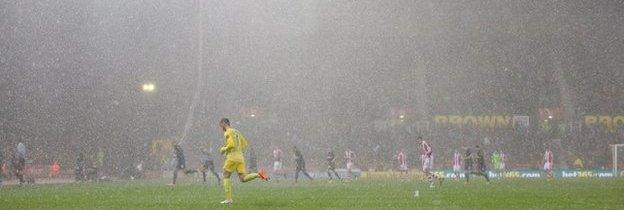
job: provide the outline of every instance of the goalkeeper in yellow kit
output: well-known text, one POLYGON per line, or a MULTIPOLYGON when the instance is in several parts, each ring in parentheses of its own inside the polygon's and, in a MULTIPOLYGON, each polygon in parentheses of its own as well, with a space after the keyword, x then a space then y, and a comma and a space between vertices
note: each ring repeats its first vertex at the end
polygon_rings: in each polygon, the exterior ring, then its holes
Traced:
POLYGON ((220 203, 225 204, 230 204, 233 202, 232 197, 232 184, 230 178, 232 173, 236 171, 241 182, 248 182, 258 178, 267 181, 269 178, 264 170, 259 170, 258 173, 246 173, 246 167, 243 155, 244 150, 248 147, 248 143, 245 137, 237 130, 230 127, 230 121, 226 118, 221 119, 219 125, 224 130, 225 144, 220 148, 220 152, 225 155, 223 179, 223 185, 226 199, 220 203))

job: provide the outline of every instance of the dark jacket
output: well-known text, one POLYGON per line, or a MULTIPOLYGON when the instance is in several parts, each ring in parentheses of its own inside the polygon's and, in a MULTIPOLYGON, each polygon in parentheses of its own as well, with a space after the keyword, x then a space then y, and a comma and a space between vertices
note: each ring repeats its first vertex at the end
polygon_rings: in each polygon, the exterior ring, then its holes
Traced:
POLYGON ((210 153, 206 152, 204 152, 201 159, 201 163, 206 167, 213 166, 214 164, 214 160, 211 155, 210 153))
POLYGON ((178 146, 174 147, 174 154, 177 161, 176 169, 177 168, 185 168, 185 159, 182 148, 178 146))
POLYGON ((305 161, 303 156, 300 151, 296 150, 295 153, 295 155, 296 167, 301 169, 305 168, 305 161))
POLYGON ((476 165, 476 169, 483 171, 485 171, 487 168, 485 163, 485 159, 483 151, 482 152, 481 148, 477 148, 476 151, 476 157, 475 161, 476 165))
POLYGON ((464 169, 467 170, 472 170, 473 160, 472 152, 470 148, 468 148, 465 150, 465 154, 463 158, 464 162, 464 169))
POLYGON ((331 151, 329 151, 326 158, 329 169, 332 169, 332 171, 335 167, 335 156, 333 152, 331 151))
POLYGON ((86 162, 84 156, 85 155, 79 154, 76 160, 75 170, 78 171, 82 171, 84 170, 86 166, 86 162))

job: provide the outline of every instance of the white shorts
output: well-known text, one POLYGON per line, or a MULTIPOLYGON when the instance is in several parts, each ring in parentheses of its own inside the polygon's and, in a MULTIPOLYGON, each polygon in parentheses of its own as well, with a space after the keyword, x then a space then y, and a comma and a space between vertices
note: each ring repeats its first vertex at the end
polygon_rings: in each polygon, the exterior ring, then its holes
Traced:
POLYGON ((404 171, 408 171, 408 167, 407 164, 402 164, 399 166, 399 170, 404 171))
POLYGON ((354 165, 353 162, 347 162, 346 166, 348 170, 352 170, 354 165))
POLYGON ((552 170, 553 164, 551 163, 546 162, 544 165, 544 169, 545 171, 549 171, 552 170))
POLYGON ((432 162, 431 158, 424 158, 423 162, 423 166, 422 167, 423 171, 428 171, 432 169, 432 162))
POLYGON ((453 171, 456 172, 460 172, 461 170, 461 166, 459 165, 454 165, 453 167, 453 171))
POLYGON ((505 163, 500 163, 500 170, 505 170, 505 163))
POLYGON ((275 161, 273 165, 273 171, 276 171, 277 172, 282 170, 282 165, 281 161, 275 161))

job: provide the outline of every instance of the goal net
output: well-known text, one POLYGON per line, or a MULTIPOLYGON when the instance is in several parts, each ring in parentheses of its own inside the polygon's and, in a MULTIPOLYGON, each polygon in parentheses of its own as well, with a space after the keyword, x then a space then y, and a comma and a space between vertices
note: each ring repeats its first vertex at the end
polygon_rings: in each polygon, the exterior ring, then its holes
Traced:
POLYGON ((624 173, 622 174, 624 167, 624 144, 613 144, 612 146, 611 144, 612 154, 612 165, 614 177, 617 177, 624 176, 624 173))

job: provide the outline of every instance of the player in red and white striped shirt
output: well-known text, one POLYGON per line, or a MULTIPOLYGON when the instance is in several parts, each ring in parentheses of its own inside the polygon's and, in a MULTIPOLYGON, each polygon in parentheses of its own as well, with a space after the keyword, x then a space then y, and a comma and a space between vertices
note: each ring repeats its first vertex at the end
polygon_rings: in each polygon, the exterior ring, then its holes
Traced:
POLYGON ((454 153, 453 164, 453 169, 455 177, 454 176, 455 180, 458 180, 460 177, 461 170, 462 168, 461 164, 462 158, 460 157, 462 157, 461 153, 459 153, 456 149, 454 153))
POLYGON ((348 149, 345 151, 345 155, 344 157, 346 162, 347 172, 347 179, 352 179, 352 175, 353 175, 352 171, 354 166, 354 160, 356 156, 354 152, 350 149, 348 149))
POLYGON ((433 156, 433 151, 431 146, 425 141, 420 137, 419 137, 421 149, 421 153, 422 167, 423 172, 428 175, 429 174, 433 164, 432 162, 433 156))
POLYGON ((286 178, 286 174, 284 170, 283 171, 283 166, 282 161, 283 153, 281 149, 277 147, 275 147, 275 148, 273 151, 273 162, 274 160, 273 169, 273 174, 276 175, 283 175, 285 179, 286 178))
POLYGON ((422 152, 421 156, 422 162, 422 168, 423 172, 427 178, 427 179, 430 183, 431 188, 435 187, 434 184, 434 178, 437 179, 440 184, 441 184, 442 180, 442 178, 435 175, 435 174, 431 173, 431 169, 433 168, 433 150, 430 144, 422 139, 422 137, 418 137, 417 140, 420 141, 421 150, 422 152))
POLYGON ((399 171, 402 173, 407 174, 408 172, 407 158, 403 151, 398 151, 397 158, 397 160, 399 164, 399 171))
POLYGON ((550 148, 547 148, 547 149, 544 154, 544 161, 545 161, 544 165, 544 169, 548 178, 553 178, 553 171, 552 173, 553 167, 554 157, 553 153, 550 148))

